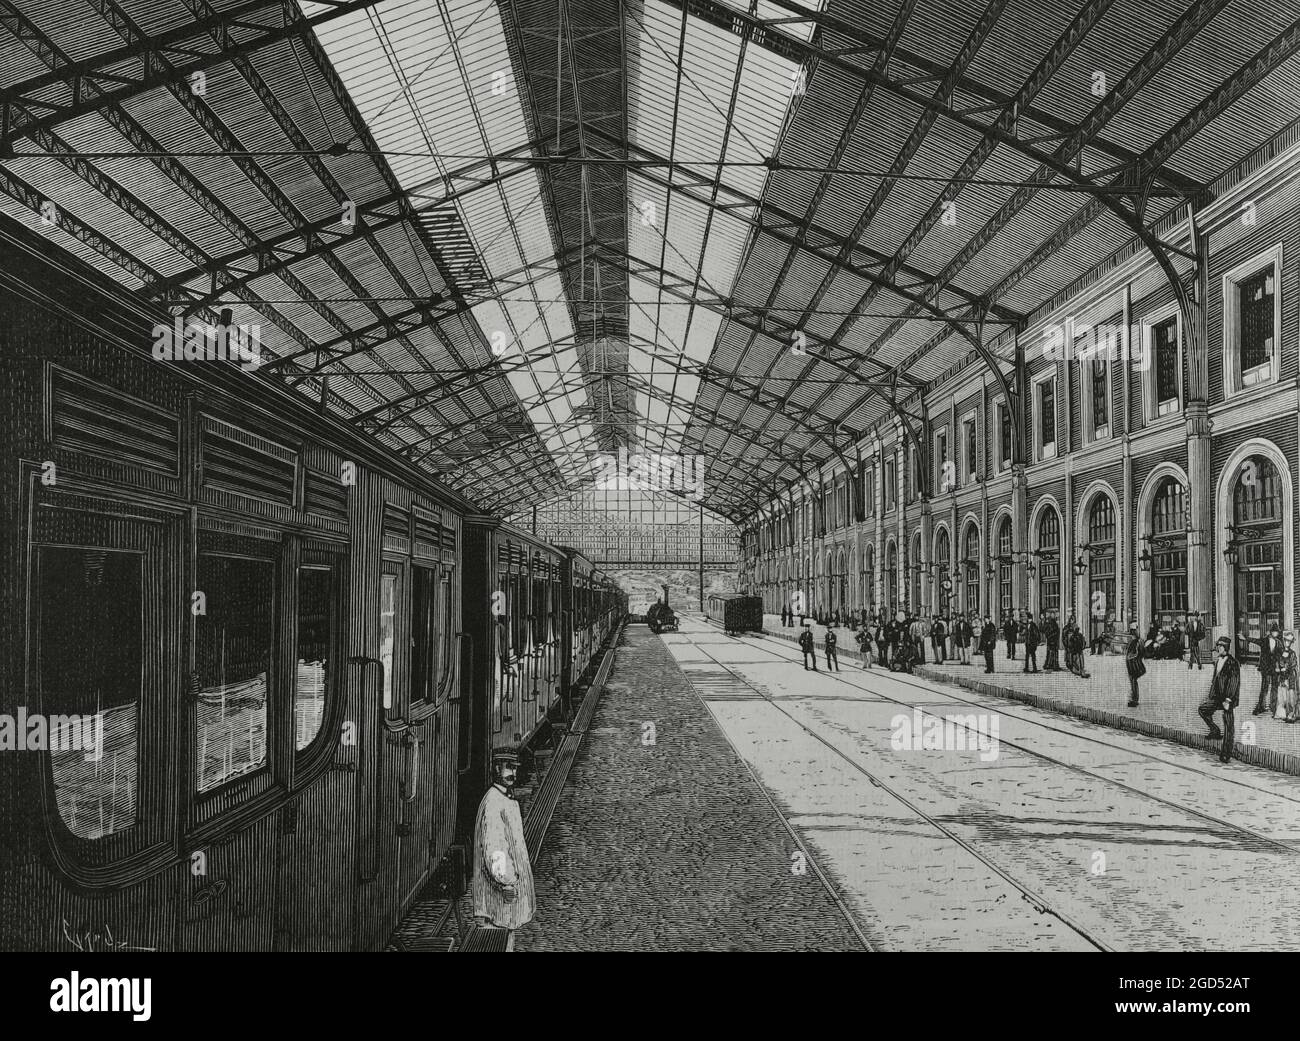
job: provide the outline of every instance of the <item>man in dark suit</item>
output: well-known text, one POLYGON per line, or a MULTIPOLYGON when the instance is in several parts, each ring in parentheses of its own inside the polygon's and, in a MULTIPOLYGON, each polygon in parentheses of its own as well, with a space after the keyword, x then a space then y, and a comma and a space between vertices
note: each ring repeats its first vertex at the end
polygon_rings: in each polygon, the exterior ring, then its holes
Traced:
POLYGON ((904 623, 898 620, 897 614, 887 623, 886 632, 889 651, 888 656, 891 661, 897 658, 899 649, 903 634, 904 623))
POLYGON ((1043 640, 1046 648, 1046 657, 1043 671, 1060 671, 1059 652, 1061 629, 1055 612, 1049 612, 1041 627, 1043 640))
POLYGON ((941 616, 935 615, 932 621, 930 633, 931 642, 935 664, 944 664, 946 655, 946 649, 947 631, 945 623, 941 616))
POLYGON ((802 630, 798 639, 799 645, 803 654, 804 671, 808 671, 811 660, 811 671, 818 671, 816 660, 814 637, 811 628, 805 626, 802 630))
POLYGON ((1205 627, 1201 617, 1201 612, 1189 612, 1187 617, 1186 634, 1188 649, 1188 670, 1192 668, 1194 663, 1198 669, 1202 669, 1200 643, 1206 635, 1205 627))
POLYGON ((1025 655, 1024 671, 1036 673, 1039 671, 1036 656, 1041 637, 1040 631, 1031 614, 1027 612, 1024 616, 1023 636, 1025 655))
POLYGON ((1016 657, 1016 645, 1019 629, 1013 613, 1008 612, 1004 625, 1004 635, 1006 640, 1007 650, 1007 658, 1013 661, 1016 657))
POLYGON ((985 673, 994 673, 993 656, 996 648, 997 636, 997 629, 992 620, 991 616, 987 616, 980 633, 978 646, 985 659, 985 673))
POLYGON ((1235 734, 1235 724, 1234 711, 1239 702, 1240 674, 1238 661, 1230 653, 1231 641, 1226 637, 1221 637, 1215 644, 1216 655, 1210 692, 1206 699, 1198 708, 1198 713, 1209 728, 1208 737, 1212 740, 1222 739, 1219 756, 1220 762, 1230 762, 1235 734), (1212 716, 1219 711, 1223 712, 1223 730, 1218 729, 1212 716))
POLYGON ((1143 643, 1137 622, 1133 620, 1129 627, 1129 638, 1125 653, 1126 667, 1130 682, 1130 699, 1127 703, 1128 707, 1137 707, 1139 703, 1139 692, 1138 679, 1145 674, 1146 669, 1143 660, 1143 643))
POLYGON ((1271 625, 1268 636, 1260 641, 1260 653, 1258 664, 1261 683, 1258 701, 1252 714, 1275 713, 1277 706, 1277 690, 1276 659, 1282 654, 1282 646, 1277 622, 1271 625))

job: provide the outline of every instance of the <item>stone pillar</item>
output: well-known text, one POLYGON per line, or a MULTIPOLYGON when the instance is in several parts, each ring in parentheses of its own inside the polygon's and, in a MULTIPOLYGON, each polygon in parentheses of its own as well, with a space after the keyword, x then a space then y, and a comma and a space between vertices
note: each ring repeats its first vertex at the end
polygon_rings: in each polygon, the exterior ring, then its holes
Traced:
POLYGON ((1020 610, 1028 607, 1028 577, 1026 571, 1026 559, 1028 519, 1026 465, 1022 462, 1012 462, 1012 477, 1011 500, 1013 553, 1018 561, 1012 568, 1012 593, 1013 609, 1020 610))
POLYGON ((1211 424, 1206 401, 1188 401, 1186 408, 1187 456, 1190 500, 1188 506, 1188 609, 1204 611, 1206 618, 1210 617, 1213 577, 1213 562, 1214 490, 1211 478, 1210 452, 1211 444, 1211 424))
POLYGON ((885 534, 883 513, 884 507, 883 484, 885 475, 883 447, 878 440, 871 443, 871 453, 875 461, 872 494, 875 507, 874 513, 875 527, 875 563, 873 577, 873 599, 878 609, 884 608, 884 572, 885 534))
POLYGON ((898 570, 896 578, 897 596, 897 604, 901 605, 906 600, 910 600, 910 588, 909 573, 905 567, 911 563, 906 521, 907 510, 906 497, 907 480, 906 469, 906 449, 901 425, 896 425, 897 438, 895 446, 896 474, 896 531, 898 570))
POLYGON ((1205 612, 1206 618, 1211 618, 1214 567, 1212 557, 1214 546, 1215 505, 1210 463, 1211 421, 1207 411, 1209 398, 1207 304, 1209 297, 1208 270, 1208 236, 1200 232, 1193 221, 1193 247, 1198 257, 1193 306, 1182 308, 1188 386, 1185 408, 1189 494, 1187 525, 1188 551, 1188 608, 1205 612))
POLYGON ((921 565, 920 582, 921 603, 917 609, 921 614, 932 615, 935 602, 935 584, 929 570, 932 560, 932 539, 933 535, 932 504, 928 498, 922 497, 920 504, 921 565))

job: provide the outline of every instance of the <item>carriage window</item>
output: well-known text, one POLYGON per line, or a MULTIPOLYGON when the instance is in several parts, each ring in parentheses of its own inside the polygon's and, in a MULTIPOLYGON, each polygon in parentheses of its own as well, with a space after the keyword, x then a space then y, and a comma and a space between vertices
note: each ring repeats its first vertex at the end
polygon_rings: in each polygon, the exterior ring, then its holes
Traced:
POLYGON ((393 708, 393 674, 394 662, 397 585, 398 578, 396 574, 387 573, 381 575, 380 596, 380 638, 379 657, 383 667, 383 707, 387 713, 393 708))
POLYGON ((39 554, 38 629, 40 690, 57 807, 64 824, 79 838, 98 839, 129 828, 136 823, 138 799, 137 782, 138 717, 143 681, 143 558, 133 553, 43 546, 39 554))
POLYGON ((267 765, 267 703, 275 627, 275 561, 201 553, 198 566, 198 587, 206 596, 206 614, 197 616, 195 652, 197 675, 196 707, 197 791, 208 792, 267 765))
POLYGON ((430 568, 412 567, 412 667, 411 702, 433 701, 436 690, 435 684, 438 673, 438 612, 436 598, 436 575, 430 568))
POLYGON ((541 579, 534 579, 532 583, 533 597, 532 612, 533 620, 532 627, 534 644, 543 644, 547 638, 548 611, 546 601, 545 582, 541 579))
POLYGON ((323 720, 326 696, 333 666, 333 573, 330 568, 321 566, 299 567, 298 576, 297 638, 294 710, 295 750, 302 751, 319 735, 323 720))
POLYGON ((444 567, 438 590, 438 607, 437 616, 440 622, 440 634, 441 645, 438 678, 438 689, 440 699, 449 693, 447 685, 453 671, 454 660, 452 651, 453 631, 453 600, 451 592, 451 580, 450 571, 444 567))

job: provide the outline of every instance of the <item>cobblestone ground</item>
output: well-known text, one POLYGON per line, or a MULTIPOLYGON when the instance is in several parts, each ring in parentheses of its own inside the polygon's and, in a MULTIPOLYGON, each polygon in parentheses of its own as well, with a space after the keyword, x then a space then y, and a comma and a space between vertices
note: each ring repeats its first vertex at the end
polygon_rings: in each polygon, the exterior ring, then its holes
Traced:
MULTIPOLYGON (((1197 739, 1208 732, 1195 711, 1210 689, 1213 645, 1207 639, 1202 646, 1203 670, 1189 669, 1186 661, 1158 660, 1146 661, 1147 673, 1140 681, 1139 707, 1128 709, 1129 684, 1122 654, 1085 655, 1084 662, 1089 678, 1083 679, 1065 671, 1053 673, 1041 672, 1046 656, 1041 646, 1037 658, 1040 673, 1024 673, 1023 647, 1017 647, 1017 660, 1008 660, 1004 641, 1000 642, 994 656, 994 676, 985 675, 982 657, 972 652, 972 666, 956 664, 950 659, 942 666, 936 665, 927 643, 925 668, 931 673, 960 679, 986 681, 1012 693, 1031 694, 1074 707, 1104 710, 1164 726, 1197 739)), ((1242 665, 1240 704, 1235 714, 1238 746, 1253 745, 1300 758, 1300 723, 1291 725, 1265 714, 1252 715, 1261 686, 1257 669, 1251 664, 1242 665)), ((843 652, 857 650, 852 631, 841 627, 836 629, 840 657, 851 658, 857 668, 856 658, 843 652)), ((779 615, 764 615, 768 633, 797 636, 798 627, 782 628, 779 615)), ((819 667, 824 667, 824 626, 813 624, 819 667)))
POLYGON ((537 917, 515 936, 518 951, 581 950, 862 950, 861 942, 811 865, 802 865, 798 847, 774 806, 727 741, 661 641, 640 625, 628 628, 587 739, 575 763, 534 871, 537 888, 537 917))

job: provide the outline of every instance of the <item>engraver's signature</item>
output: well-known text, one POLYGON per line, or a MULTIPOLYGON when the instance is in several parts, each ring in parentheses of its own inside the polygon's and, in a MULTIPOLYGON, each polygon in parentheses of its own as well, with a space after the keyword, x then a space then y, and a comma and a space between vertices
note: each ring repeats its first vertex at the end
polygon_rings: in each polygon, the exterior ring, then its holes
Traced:
POLYGON ((74 934, 66 918, 62 920, 62 932, 64 937, 77 951, 86 953, 98 951, 128 951, 157 952, 155 947, 136 946, 115 939, 110 927, 106 924, 98 931, 85 926, 74 934))

